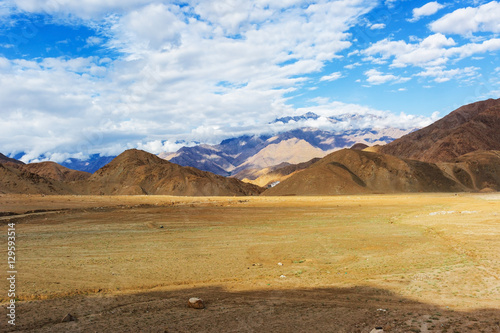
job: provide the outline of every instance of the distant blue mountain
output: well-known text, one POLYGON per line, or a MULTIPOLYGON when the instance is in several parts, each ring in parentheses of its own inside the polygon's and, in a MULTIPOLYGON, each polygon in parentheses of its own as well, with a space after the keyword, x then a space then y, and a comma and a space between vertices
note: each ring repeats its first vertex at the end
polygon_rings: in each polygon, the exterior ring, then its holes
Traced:
POLYGON ((101 156, 98 154, 92 154, 89 159, 85 160, 71 158, 59 164, 70 169, 88 172, 93 173, 99 169, 113 160, 117 156, 101 156))
MULTIPOLYGON (((219 145, 209 145, 205 144, 181 148, 175 153, 163 153, 158 156, 180 165, 193 167, 224 176, 234 175, 248 167, 247 161, 270 145, 275 145, 288 140, 299 140, 304 141, 312 147, 317 148, 325 152, 351 146, 357 143, 363 143, 369 145, 376 143, 388 143, 410 131, 391 128, 381 129, 357 129, 338 132, 333 132, 312 128, 299 128, 273 135, 247 135, 223 140, 219 145)), ((302 116, 275 119, 282 122, 295 121, 303 119, 317 119, 317 115, 313 113, 308 113, 302 116)), ((304 151, 297 151, 295 156, 300 155, 304 151)), ((329 119, 334 123, 337 119, 329 119)), ((347 116, 340 118, 345 121, 347 116)))
POLYGON ((315 120, 319 118, 320 116, 312 112, 309 112, 301 116, 289 116, 275 119, 272 123, 282 122, 283 123, 288 123, 291 121, 297 122, 311 119, 315 120))

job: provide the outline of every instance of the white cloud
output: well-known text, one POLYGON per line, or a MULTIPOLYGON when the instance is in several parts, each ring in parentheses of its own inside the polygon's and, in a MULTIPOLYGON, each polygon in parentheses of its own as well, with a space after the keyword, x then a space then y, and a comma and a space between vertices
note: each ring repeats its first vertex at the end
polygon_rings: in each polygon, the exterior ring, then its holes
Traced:
MULTIPOLYGON (((36 13, 49 13, 61 19, 77 17, 98 30, 100 39, 88 38, 87 45, 106 41, 106 47, 124 54, 120 58, 52 58, 35 61, 0 59, 0 83, 3 88, 0 92, 0 115, 6 129, 0 134, 0 151, 8 154, 26 151, 25 160, 34 159, 47 152, 118 153, 124 148, 143 147, 152 151, 165 148, 164 142, 201 140, 209 143, 261 129, 262 125, 275 118, 293 112, 285 94, 292 92, 302 86, 309 74, 321 72, 325 63, 340 57, 339 53, 351 46, 349 30, 360 17, 376 5, 375 1, 324 1, 312 4, 305 0, 271 1, 234 1, 190 2, 184 7, 158 1, 114 1, 99 2, 88 0, 77 3, 71 1, 11 0, 18 10, 36 13)), ((336 74, 324 77, 334 79, 336 74)))
POLYGON ((487 32, 500 33, 500 2, 492 1, 488 3, 477 7, 470 7, 458 9, 453 12, 446 15, 434 22, 430 24, 430 29, 435 32, 461 35, 471 37, 473 33, 480 32, 487 32))
POLYGON ((334 81, 338 79, 342 78, 342 74, 339 72, 335 72, 328 75, 324 76, 320 78, 320 81, 334 81))
POLYGON ((477 54, 500 50, 500 39, 493 38, 480 43, 468 43, 457 47, 455 42, 452 38, 448 38, 441 33, 437 33, 429 36, 420 42, 414 43, 407 43, 404 41, 393 41, 389 39, 385 39, 373 44, 362 52, 366 56, 365 61, 369 61, 375 64, 392 59, 391 67, 400 68, 408 66, 429 67, 441 66, 446 64, 451 59, 460 59, 470 57, 477 54))
POLYGON ((446 70, 442 67, 437 67, 427 68, 426 70, 421 72, 415 75, 422 77, 428 77, 433 78, 435 82, 441 83, 446 82, 452 79, 462 79, 472 78, 477 76, 478 67, 468 67, 460 69, 456 69, 446 70))
POLYGON ((108 13, 122 13, 142 6, 150 2, 149 0, 109 0, 105 1, 83 0, 77 2, 72 0, 5 0, 4 5, 13 8, 18 11, 41 14, 48 14, 56 16, 63 16, 66 18, 72 16, 83 19, 99 19, 108 13))
POLYGON ((357 67, 361 66, 361 63, 357 62, 356 63, 348 64, 350 65, 345 65, 344 68, 349 69, 353 69, 357 67))
POLYGON ((373 85, 378 85, 383 84, 388 82, 399 83, 407 82, 411 78, 396 76, 392 74, 385 74, 375 69, 370 69, 364 73, 367 77, 366 81, 373 85))
MULTIPOLYGON (((362 105, 327 101, 329 100, 318 100, 318 105, 297 109, 295 114, 300 115, 311 112, 321 116, 319 119, 315 120, 310 119, 306 121, 301 122, 300 126, 320 128, 320 129, 334 131, 340 131, 352 129, 371 128, 385 128, 390 127, 404 129, 408 129, 424 127, 439 119, 439 113, 433 113, 431 117, 409 115, 403 112, 397 114, 387 111, 379 110, 362 105), (339 119, 338 121, 333 123, 326 118, 335 117, 339 119)), ((288 129, 285 124, 280 127, 276 127, 276 130, 288 129)))
POLYGON ((444 7, 444 6, 440 4, 437 2, 429 2, 421 7, 413 9, 413 17, 407 21, 414 22, 419 21, 421 17, 433 15, 434 14, 444 7))
POLYGON ((93 46, 98 45, 102 43, 103 43, 103 39, 99 37, 95 36, 91 36, 86 39, 87 46, 93 46))
POLYGON ((495 51, 500 50, 500 39, 496 38, 488 40, 481 43, 471 43, 463 45, 459 47, 449 48, 451 49, 446 50, 446 55, 450 57, 456 56, 462 58, 470 57, 475 54, 482 53, 491 52, 495 51))
POLYGON ((378 23, 376 24, 372 24, 370 27, 371 30, 376 30, 385 29, 386 25, 387 24, 382 23, 378 23))
POLYGON ((164 152, 174 152, 186 145, 183 143, 177 143, 169 141, 154 140, 145 143, 141 142, 137 142, 136 147, 138 149, 144 150, 149 152, 153 154, 158 154, 164 152))

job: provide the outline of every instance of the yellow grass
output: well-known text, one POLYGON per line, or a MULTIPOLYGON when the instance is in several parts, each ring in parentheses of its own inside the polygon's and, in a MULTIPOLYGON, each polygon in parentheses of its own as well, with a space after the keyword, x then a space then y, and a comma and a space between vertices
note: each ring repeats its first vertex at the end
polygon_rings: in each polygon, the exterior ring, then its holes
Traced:
MULTIPOLYGON (((387 290, 407 299, 460 309, 500 308, 500 194, 409 194, 323 197, 210 197, 196 198, 157 196, 0 196, 0 211, 21 213, 38 209, 50 209, 56 211, 33 213, 15 218, 1 217, 0 237, 3 245, 6 240, 7 221, 16 222, 17 244, 18 295, 21 300, 52 298, 83 293, 148 290, 157 287, 164 290, 192 287, 217 286, 236 291, 365 286, 387 290)), ((1 293, 0 297, 6 302, 6 293, 1 293)))

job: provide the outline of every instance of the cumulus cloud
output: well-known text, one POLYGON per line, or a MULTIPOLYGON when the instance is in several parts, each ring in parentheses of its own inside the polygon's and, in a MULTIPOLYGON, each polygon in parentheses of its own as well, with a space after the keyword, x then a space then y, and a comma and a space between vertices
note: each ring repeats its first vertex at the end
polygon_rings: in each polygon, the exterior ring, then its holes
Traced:
POLYGON ((391 67, 401 68, 408 66, 431 67, 446 65, 450 59, 460 59, 487 52, 495 51, 500 49, 500 39, 494 38, 485 41, 481 43, 470 43, 457 46, 457 44, 451 37, 447 37, 441 33, 437 33, 429 36, 421 41, 414 43, 407 43, 401 40, 394 41, 387 38, 378 42, 373 44, 362 52, 366 56, 365 60, 373 62, 392 59, 391 67))
POLYGON ((98 45, 102 43, 103 43, 103 39, 99 37, 95 36, 91 36, 86 39, 87 46, 93 46, 98 45))
MULTIPOLYGON (((165 2, 135 0, 99 2, 88 0, 77 3, 67 0, 50 1, 34 0, 7 0, 14 11, 39 14, 49 14, 69 24, 88 25, 100 33, 85 40, 88 46, 101 45, 122 55, 113 59, 96 57, 78 58, 53 58, 30 60, 8 60, 0 57, 0 84, 4 87, 0 93, 1 114, 6 130, 1 133, 0 151, 9 154, 24 152, 26 161, 57 152, 88 155, 94 153, 115 154, 126 148, 141 147, 153 152, 174 147, 166 145, 179 140, 215 143, 225 138, 255 131, 274 118, 294 112, 285 96, 302 86, 311 73, 318 73, 327 62, 340 57, 339 53, 351 46, 349 30, 361 16, 376 6, 376 1, 323 1, 312 4, 306 0, 262 1, 226 0, 205 2, 189 1, 182 5, 165 2)), ((338 74, 325 75, 324 80, 334 80, 338 74)))
POLYGON ((445 7, 437 2, 429 2, 421 7, 413 9, 413 17, 407 21, 414 22, 415 22, 419 20, 423 17, 432 15, 436 13, 441 9, 445 7))
POLYGON ((4 0, 4 6, 12 8, 15 11, 19 11, 40 14, 46 14, 68 18, 71 16, 82 19, 100 19, 104 15, 108 13, 122 13, 142 6, 150 2, 149 0, 111 0, 105 1, 83 0, 76 2, 72 0, 4 0))
MULTIPOLYGON (((320 128, 320 129, 334 131, 342 131, 354 129, 375 128, 390 128, 408 129, 424 127, 439 119, 439 113, 435 112, 430 117, 411 115, 402 112, 398 114, 389 111, 379 110, 367 106, 320 99, 316 105, 303 108, 298 108, 294 114, 301 115, 310 112, 322 116, 316 120, 312 119, 301 121, 300 126, 320 128), (329 120, 330 117, 336 118, 336 121, 329 120)), ((291 125, 284 124, 276 128, 276 130, 286 129, 291 125)))
POLYGON ((378 85, 383 84, 388 82, 399 83, 406 82, 411 79, 407 77, 402 77, 396 76, 392 74, 385 74, 375 69, 370 69, 364 73, 367 78, 367 82, 373 85, 378 85))
POLYGON ((472 67, 461 68, 446 70, 442 67, 439 66, 435 67, 428 68, 424 71, 423 71, 415 75, 422 77, 429 77, 434 79, 434 81, 439 83, 446 82, 452 79, 464 79, 476 76, 479 68, 471 66, 472 67))
POLYGON ((500 20, 498 19, 500 16, 500 2, 492 1, 478 7, 470 7, 458 9, 446 15, 430 24, 430 29, 435 32, 461 35, 470 37, 477 32, 487 32, 500 33, 500 20))
POLYGON ((342 74, 339 72, 335 72, 328 75, 326 75, 320 78, 320 81, 334 81, 338 79, 342 78, 342 74))
POLYGON ((371 30, 376 30, 385 29, 386 25, 387 24, 382 23, 378 23, 376 24, 372 24, 370 27, 371 30))
POLYGON ((349 69, 353 69, 357 67, 361 66, 361 63, 357 62, 356 63, 348 64, 350 65, 345 65, 344 68, 349 69))

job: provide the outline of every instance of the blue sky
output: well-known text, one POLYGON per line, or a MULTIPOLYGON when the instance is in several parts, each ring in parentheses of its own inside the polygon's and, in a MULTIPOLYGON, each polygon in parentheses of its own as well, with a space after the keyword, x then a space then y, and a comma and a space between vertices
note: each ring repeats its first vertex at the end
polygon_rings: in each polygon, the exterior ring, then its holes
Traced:
POLYGON ((395 0, 345 1, 261 0, 177 1, 119 0, 100 2, 89 0, 5 0, 0 3, 0 116, 3 131, 0 135, 0 152, 13 156, 22 153, 24 162, 48 159, 60 162, 70 157, 84 158, 92 153, 117 154, 128 148, 140 148, 155 153, 178 150, 182 142, 216 143, 225 138, 245 134, 284 130, 305 125, 332 130, 370 126, 408 128, 425 126, 462 105, 489 98, 499 98, 500 3, 496 1, 399 1, 395 0), (310 111, 323 116, 315 122, 268 125, 273 119, 289 115, 299 115, 310 111), (344 113, 370 115, 370 122, 351 122, 333 125, 323 118, 344 113))

